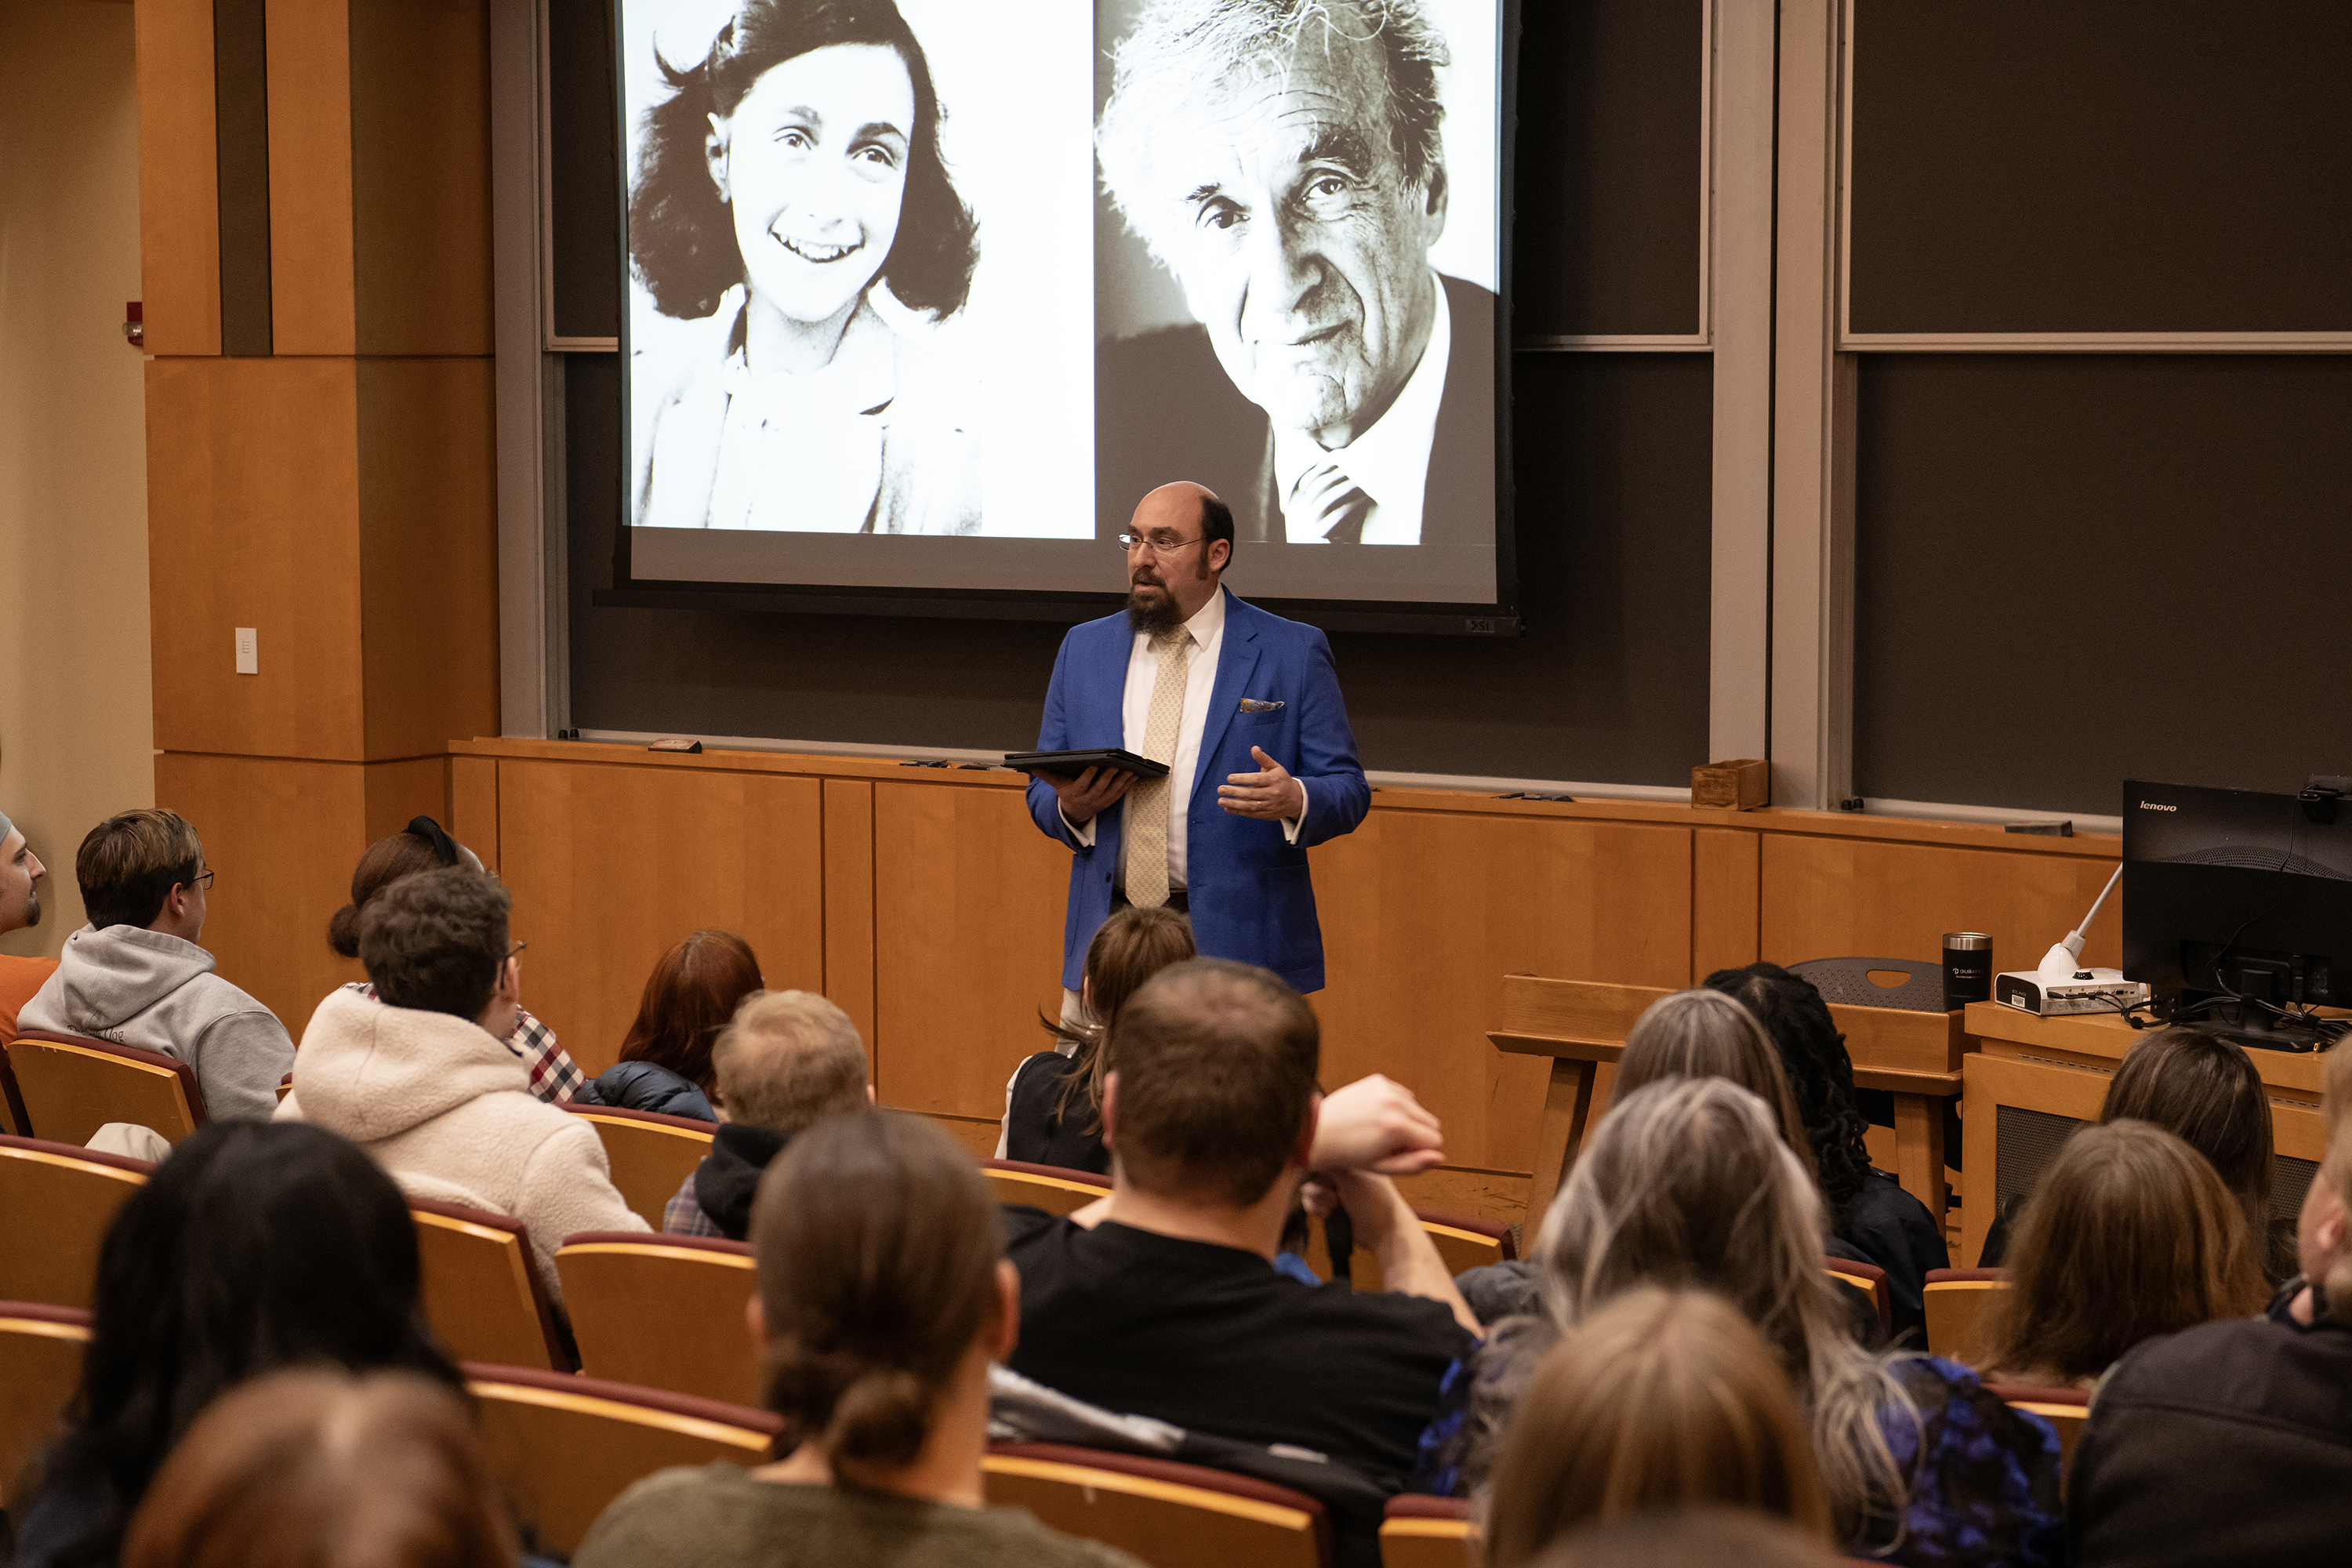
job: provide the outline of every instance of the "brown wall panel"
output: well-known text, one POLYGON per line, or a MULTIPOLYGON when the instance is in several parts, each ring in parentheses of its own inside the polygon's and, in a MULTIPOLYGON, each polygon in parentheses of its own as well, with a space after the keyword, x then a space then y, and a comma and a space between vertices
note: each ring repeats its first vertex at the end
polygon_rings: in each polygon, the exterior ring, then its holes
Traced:
POLYGON ((135 12, 142 279, 145 352, 157 355, 213 355, 221 353, 218 206, 215 124, 214 21, 212 0, 136 0, 135 12))
POLYGON ((358 353, 373 354, 488 354, 491 351, 491 277, 488 15, 486 0, 350 0, 352 215, 355 259, 358 353))
POLYGON ((365 359, 358 362, 358 475, 367 754, 377 758, 439 752, 448 741, 497 732, 499 666, 492 363, 486 359, 365 359))
MULTIPOLYGON (((1856 956, 1939 962, 1944 931, 1968 930, 1992 934, 1997 970, 2033 969, 2048 946, 2064 937, 2088 910, 2117 863, 2113 858, 1997 851, 1773 834, 1762 845, 1762 958, 1784 965, 1826 957, 1856 956)), ((2120 900, 2110 898, 2086 936, 2083 960, 2087 965, 2119 965, 2120 900)))
POLYGON ((1741 967, 1759 961, 1760 835, 1738 829, 1701 828, 1694 830, 1691 983, 1694 986, 1717 969, 1741 967))
POLYGON ((656 959, 692 931, 711 926, 734 931, 751 944, 771 989, 823 987, 823 863, 818 781, 765 774, 512 761, 499 763, 499 836, 503 879, 515 896, 513 936, 532 943, 524 966, 525 1004, 548 1020, 583 1068, 593 1075, 613 1063, 656 959))
POLYGON ((351 33, 348 6, 327 0, 272 0, 268 8, 268 146, 274 352, 279 354, 350 354, 355 352, 351 33))
POLYGON ((448 761, 448 813, 442 825, 459 841, 474 850, 489 871, 497 874, 500 866, 498 813, 498 762, 479 757, 450 757, 448 761))
POLYGON ((824 784, 824 994, 850 1016, 866 1045, 871 1064, 875 1039, 875 880, 873 785, 869 781, 828 779, 824 784))
POLYGON ((150 546, 156 745, 171 751, 362 759, 361 545, 357 512, 357 375, 351 361, 281 359, 153 359, 147 365, 150 546), (257 628, 258 675, 235 674, 234 629, 257 628))
POLYGON ((881 1102, 896 1108, 992 1121, 1003 1115, 1004 1084, 1017 1063, 1047 1044, 1035 1015, 1057 1013, 1068 857, 1037 832, 1020 790, 895 782, 874 785, 874 900, 877 1088, 881 1102))
POLYGON ((1675 987, 1685 983, 1690 959, 1690 831, 1686 828, 1545 817, 1376 810, 1356 832, 1312 853, 1328 965, 1328 989, 1314 999, 1323 1025, 1323 1081, 1329 1088, 1378 1070, 1410 1084, 1444 1123, 1449 1163, 1512 1173, 1528 1171, 1548 1068, 1538 1058, 1503 1056, 1485 1037, 1501 1023, 1501 977, 1508 972, 1675 987))
POLYGON ((451 816, 448 805, 449 758, 436 756, 370 764, 366 769, 363 823, 367 843, 404 830, 410 820, 420 815, 429 816, 446 826, 451 816))

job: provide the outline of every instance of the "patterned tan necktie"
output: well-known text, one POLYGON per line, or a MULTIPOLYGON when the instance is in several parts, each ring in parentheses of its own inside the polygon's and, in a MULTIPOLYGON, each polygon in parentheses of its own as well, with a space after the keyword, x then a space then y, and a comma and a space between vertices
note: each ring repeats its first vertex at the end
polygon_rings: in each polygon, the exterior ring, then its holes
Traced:
MULTIPOLYGON (((1127 825, 1124 881, 1128 901, 1140 908, 1157 908, 1167 903, 1171 881, 1168 856, 1170 776, 1139 782, 1127 795, 1127 825)), ((1142 749, 1143 756, 1166 763, 1173 763, 1185 693, 1192 635, 1188 627, 1155 636, 1150 647, 1160 655, 1142 749)))
POLYGON ((1363 528, 1375 501, 1335 464, 1322 463, 1305 470, 1293 487, 1285 509, 1286 520, 1303 525, 1290 531, 1290 538, 1317 537, 1335 543, 1360 543, 1363 528))

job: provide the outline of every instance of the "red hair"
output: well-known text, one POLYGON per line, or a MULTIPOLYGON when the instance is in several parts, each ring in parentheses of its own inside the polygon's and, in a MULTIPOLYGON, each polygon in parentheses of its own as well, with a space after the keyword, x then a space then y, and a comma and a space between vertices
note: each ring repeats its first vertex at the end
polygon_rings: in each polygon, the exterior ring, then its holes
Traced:
POLYGON ((690 934, 656 962, 642 994, 639 1010, 622 1044, 619 1059, 648 1061, 685 1077, 708 1092, 715 1078, 710 1053, 719 1030, 729 1023, 742 997, 763 987, 759 962, 744 940, 731 931, 706 928, 690 934))

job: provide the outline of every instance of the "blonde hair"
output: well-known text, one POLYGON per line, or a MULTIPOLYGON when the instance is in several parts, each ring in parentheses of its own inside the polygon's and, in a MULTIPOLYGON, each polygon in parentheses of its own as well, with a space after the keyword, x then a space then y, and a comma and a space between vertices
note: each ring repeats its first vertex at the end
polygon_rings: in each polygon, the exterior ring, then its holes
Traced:
POLYGON ((867 1103, 868 1063, 855 1025, 838 1006, 821 995, 797 991, 756 991, 742 1000, 711 1047, 711 1060, 719 1100, 730 1120, 794 1134, 828 1117, 862 1108, 867 1103))
POLYGON ((1783 1139, 1818 1185, 1818 1173, 1802 1116, 1772 1038, 1754 1014, 1736 998, 1713 989, 1697 988, 1667 994, 1647 1007, 1628 1033, 1612 1094, 1625 1095, 1649 1083, 1676 1078, 1720 1078, 1757 1093, 1780 1117, 1783 1139))
MULTIPOLYGON (((1908 1484, 1881 1427, 1882 1415, 1917 1424, 1916 1407, 1885 1360, 1865 1351, 1852 1338, 1845 1305, 1823 1265, 1822 1200, 1763 1100, 1735 1083, 1712 1078, 1655 1082, 1617 1100, 1590 1139, 1540 1228, 1534 1254, 1542 1315, 1501 1325, 1517 1360, 1538 1352, 1618 1296, 1643 1285, 1714 1289, 1740 1310, 1780 1359, 1807 1413, 1817 1462, 1841 1539, 1858 1542, 1884 1524, 1898 1523, 1908 1484)), ((1492 1386, 1472 1407, 1489 1446, 1512 1388, 1492 1386)))
POLYGON ((1545 1356, 1521 1394, 1497 1458, 1491 1491, 1485 1500, 1482 1556, 1486 1568, 1517 1568, 1567 1531, 1624 1515, 1709 1503, 1752 1507, 1793 1521, 1821 1541, 1830 1537, 1831 1512, 1786 1370, 1755 1329, 1730 1305, 1707 1292, 1644 1288, 1626 1293, 1590 1316, 1545 1356))

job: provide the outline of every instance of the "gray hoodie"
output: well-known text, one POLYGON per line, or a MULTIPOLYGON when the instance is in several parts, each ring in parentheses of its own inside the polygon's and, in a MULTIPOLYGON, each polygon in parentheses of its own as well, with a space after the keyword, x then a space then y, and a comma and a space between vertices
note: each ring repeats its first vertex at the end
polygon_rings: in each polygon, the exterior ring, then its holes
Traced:
POLYGON ((280 1021, 256 999, 212 973, 216 963, 210 952, 175 936, 128 925, 114 925, 99 931, 87 925, 68 938, 58 969, 20 1012, 18 1028, 89 1037, 168 1054, 193 1068, 210 1120, 268 1120, 276 1110, 278 1084, 294 1064, 294 1045, 280 1021))

